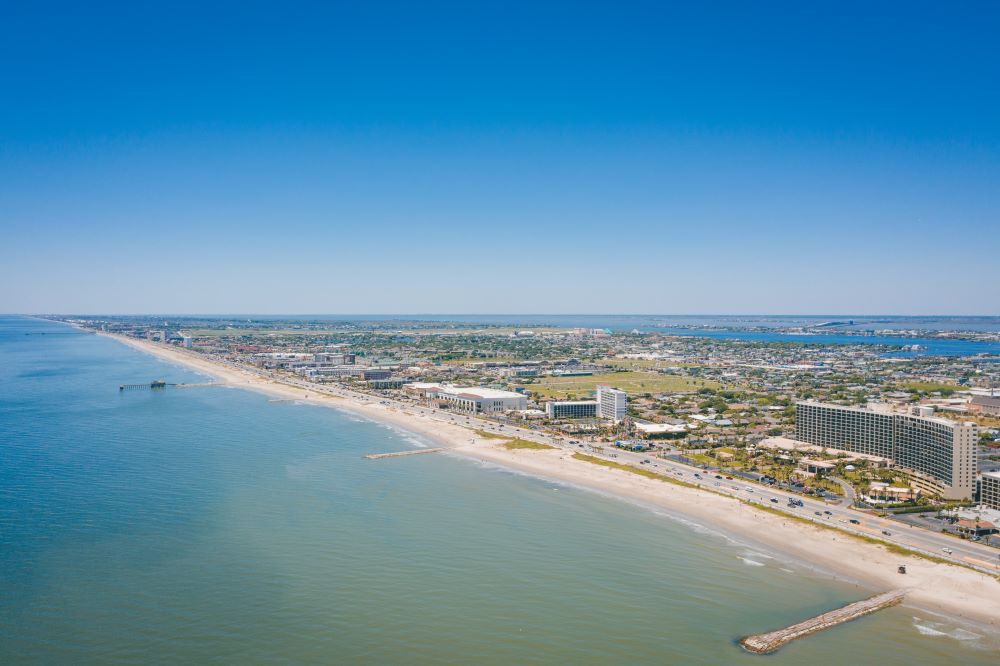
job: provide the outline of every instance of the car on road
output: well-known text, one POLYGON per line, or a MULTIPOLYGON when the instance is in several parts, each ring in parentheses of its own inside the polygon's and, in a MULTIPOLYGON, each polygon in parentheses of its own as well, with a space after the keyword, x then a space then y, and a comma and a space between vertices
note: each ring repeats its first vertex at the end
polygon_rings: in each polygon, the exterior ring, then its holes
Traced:
POLYGON ((773 503, 777 503, 780 501, 776 498, 772 498, 769 500, 773 503))
POLYGON ((953 554, 953 553, 952 549, 945 547, 946 548, 942 548, 942 552, 943 552, 949 555, 953 554))
POLYGON ((828 510, 827 510, 823 512, 827 515, 832 515, 832 512, 828 510))
POLYGON ((753 493, 754 492, 752 488, 748 486, 743 488, 745 489, 744 490, 749 493, 753 493))
POLYGON ((886 536, 892 536, 892 534, 890 531, 886 530, 882 530, 882 534, 886 536))
POLYGON ((850 523, 855 525, 860 524, 860 521, 856 519, 850 519, 850 523))
POLYGON ((818 516, 823 516, 823 513, 819 511, 815 511, 814 514, 818 516))

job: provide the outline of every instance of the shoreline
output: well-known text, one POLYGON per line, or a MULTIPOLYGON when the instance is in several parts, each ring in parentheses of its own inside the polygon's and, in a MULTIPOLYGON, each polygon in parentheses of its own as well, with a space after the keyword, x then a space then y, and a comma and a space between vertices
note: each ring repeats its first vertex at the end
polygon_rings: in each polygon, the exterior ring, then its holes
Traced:
POLYGON ((878 592, 894 589, 907 589, 904 606, 967 622, 993 632, 1000 632, 1000 579, 962 567, 889 552, 882 547, 855 539, 846 533, 811 526, 705 490, 688 488, 573 459, 567 450, 506 450, 494 439, 482 437, 465 426, 434 420, 371 401, 317 393, 257 376, 251 372, 203 358, 199 353, 101 332, 95 332, 145 353, 220 380, 224 385, 251 390, 274 397, 330 407, 427 439, 448 449, 445 455, 454 455, 613 497, 645 508, 663 510, 674 518, 699 525, 728 539, 769 550, 819 574, 878 592), (898 564, 905 564, 908 572, 904 577, 895 572, 898 564))

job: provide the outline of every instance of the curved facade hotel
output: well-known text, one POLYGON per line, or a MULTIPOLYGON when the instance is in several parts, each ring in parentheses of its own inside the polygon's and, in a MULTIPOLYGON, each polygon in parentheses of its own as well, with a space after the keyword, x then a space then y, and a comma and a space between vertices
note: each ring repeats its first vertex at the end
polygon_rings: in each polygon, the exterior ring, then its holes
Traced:
POLYGON ((914 486, 953 501, 972 497, 976 476, 976 426, 971 423, 959 424, 946 419, 934 417, 932 408, 916 407, 908 414, 805 401, 796 404, 796 439, 810 444, 857 453, 883 457, 912 472, 914 486))

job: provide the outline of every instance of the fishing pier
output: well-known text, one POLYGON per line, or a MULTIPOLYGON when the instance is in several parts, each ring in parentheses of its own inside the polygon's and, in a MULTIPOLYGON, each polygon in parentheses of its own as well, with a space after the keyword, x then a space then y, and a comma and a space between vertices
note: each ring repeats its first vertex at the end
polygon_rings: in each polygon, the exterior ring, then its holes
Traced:
POLYGON ((169 387, 184 388, 189 388, 215 386, 220 386, 220 383, 169 383, 162 380, 155 380, 151 382, 139 384, 123 384, 119 385, 119 391, 150 390, 161 390, 169 387))

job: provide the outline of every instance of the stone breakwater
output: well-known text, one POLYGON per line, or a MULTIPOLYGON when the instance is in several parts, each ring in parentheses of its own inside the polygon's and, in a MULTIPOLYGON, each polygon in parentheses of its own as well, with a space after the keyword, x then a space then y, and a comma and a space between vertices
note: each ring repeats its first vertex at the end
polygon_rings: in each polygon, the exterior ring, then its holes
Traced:
POLYGON ((740 641, 741 646, 748 651, 759 654, 765 654, 773 652, 789 642, 806 635, 820 631, 900 603, 905 595, 904 590, 895 590, 856 602, 777 631, 747 636, 740 641))

